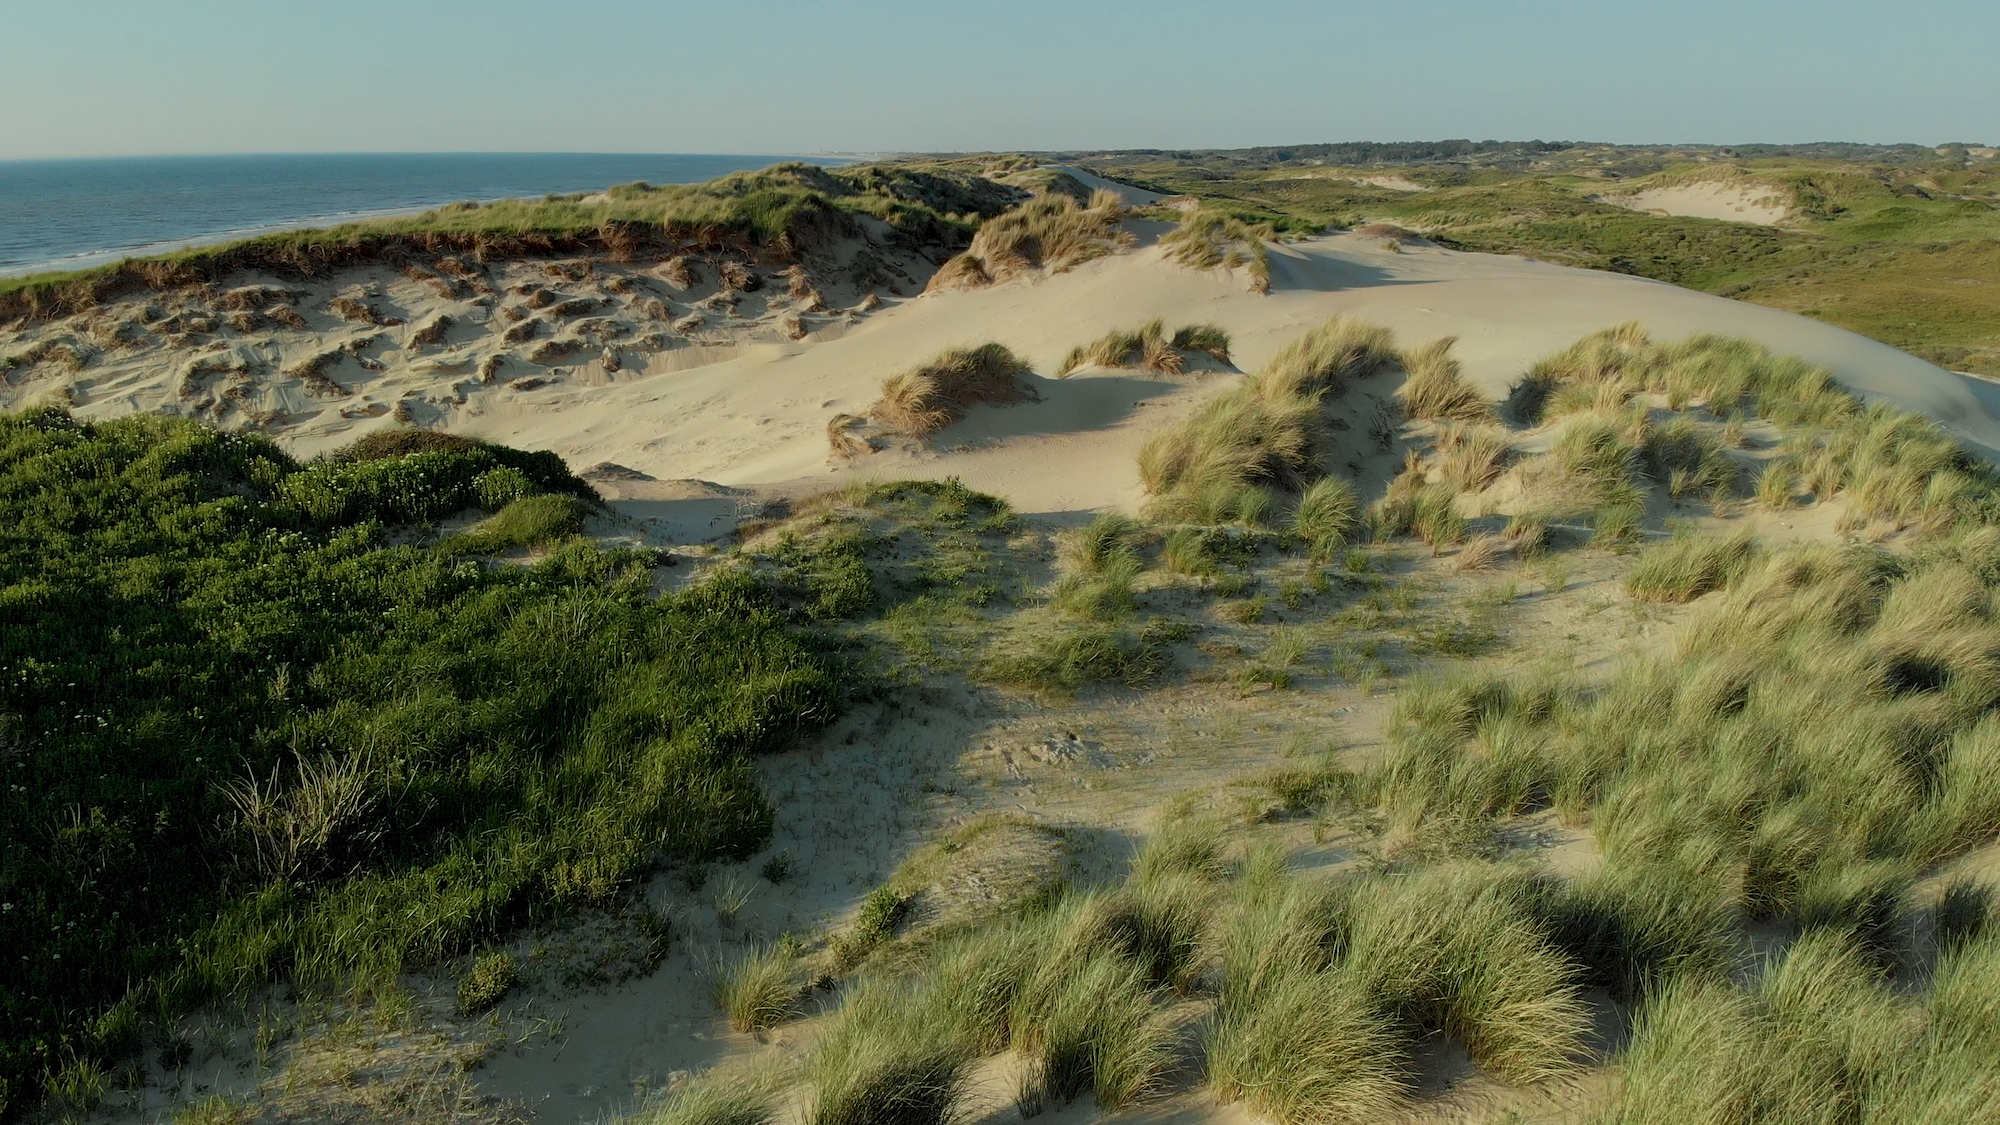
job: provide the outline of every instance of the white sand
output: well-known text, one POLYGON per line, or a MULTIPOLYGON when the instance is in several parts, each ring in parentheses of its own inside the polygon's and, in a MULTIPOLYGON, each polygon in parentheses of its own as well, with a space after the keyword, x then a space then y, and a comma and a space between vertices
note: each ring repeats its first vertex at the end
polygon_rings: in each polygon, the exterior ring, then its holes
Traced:
POLYGON ((1866 397, 1923 412, 1984 451, 2000 450, 2000 423, 1952 373, 1864 337, 1799 316, 1646 280, 1511 258, 1428 249, 1385 253, 1374 240, 1338 236, 1273 249, 1273 293, 1262 298, 1246 291, 1239 277, 1175 268, 1151 248, 1093 263, 1046 281, 932 296, 895 309, 829 343, 778 347, 712 366, 603 387, 561 387, 498 398, 452 426, 516 444, 553 447, 577 465, 612 460, 664 478, 696 477, 736 486, 824 487, 848 477, 962 477, 970 486, 999 493, 1030 513, 1130 504, 1139 495, 1133 456, 1147 435, 1230 375, 1163 380, 1136 373, 1105 373, 1044 383, 1041 404, 975 410, 966 421, 936 436, 931 454, 885 452, 850 468, 829 468, 824 428, 832 413, 865 411, 886 374, 951 345, 997 339, 1025 353, 1040 371, 1052 371, 1068 348, 1111 329, 1163 316, 1170 325, 1213 320, 1231 331, 1238 365, 1252 371, 1296 333, 1336 312, 1388 324, 1405 344, 1455 334, 1469 375, 1497 399, 1530 363, 1587 333, 1632 318, 1666 339, 1705 331, 1744 335, 1830 367, 1843 383, 1866 397))
POLYGON ((1354 182, 1400 192, 1425 192, 1432 189, 1410 180, 1405 177, 1393 175, 1372 175, 1355 178, 1354 182))
POLYGON ((1708 181, 1653 188, 1632 194, 1601 197, 1605 201, 1634 210, 1666 215, 1713 219, 1763 225, 1776 225, 1789 217, 1789 207, 1778 191, 1766 185, 1736 181, 1708 181))
MULTIPOLYGON (((2000 451, 2000 424, 1963 378, 1885 345, 1807 318, 1651 281, 1514 258, 1412 246, 1389 254, 1377 239, 1345 234, 1272 248, 1272 294, 1251 294, 1241 274, 1178 268, 1147 243, 1166 228, 1155 224, 1137 249, 1055 277, 895 302, 853 323, 821 314, 808 339, 787 341, 769 327, 788 302, 755 293, 749 319, 712 312, 718 347, 695 346, 678 337, 665 351, 620 350, 624 369, 610 374, 588 349, 550 368, 511 364, 501 380, 484 385, 463 366, 436 366, 437 353, 469 355, 496 342, 501 322, 478 323, 487 311, 454 304, 462 320, 439 349, 396 351, 397 329, 374 351, 385 370, 371 375, 345 360, 335 373, 350 399, 325 402, 268 375, 301 342, 232 379, 276 402, 267 430, 305 455, 333 448, 365 430, 393 424, 388 404, 401 402, 419 424, 557 452, 579 469, 610 460, 666 482, 691 478, 763 493, 798 494, 857 477, 959 477, 1034 514, 1132 504, 1140 497, 1134 457, 1145 437, 1236 375, 1212 372, 1169 379, 1105 370, 1043 384, 1040 404, 976 409, 965 421, 935 436, 928 451, 886 451, 851 465, 830 465, 825 429, 835 412, 865 413, 885 376, 953 345, 998 340, 1026 354, 1038 371, 1051 372, 1071 346, 1154 317, 1179 324, 1213 321, 1230 331, 1240 369, 1253 370, 1298 332, 1337 312, 1387 324, 1405 345, 1454 334, 1469 374, 1496 399, 1531 363, 1587 333, 1633 318, 1668 340, 1703 331, 1744 335, 1825 365, 1863 396, 1925 413, 1983 453, 2000 451), (546 386, 515 390, 506 381, 533 372, 549 377, 546 386)), ((68 378, 85 417, 186 409, 175 391, 188 354, 154 349, 119 353, 68 378)), ((682 536, 695 522, 727 531, 735 497, 664 492, 641 482, 607 490, 633 501, 658 501, 650 514, 682 536)), ((419 324, 437 305, 398 277, 382 281, 383 304, 419 324)), ((9 405, 26 400, 57 376, 16 371, 9 405)), ((236 349, 279 351, 279 344, 247 340, 236 349)))

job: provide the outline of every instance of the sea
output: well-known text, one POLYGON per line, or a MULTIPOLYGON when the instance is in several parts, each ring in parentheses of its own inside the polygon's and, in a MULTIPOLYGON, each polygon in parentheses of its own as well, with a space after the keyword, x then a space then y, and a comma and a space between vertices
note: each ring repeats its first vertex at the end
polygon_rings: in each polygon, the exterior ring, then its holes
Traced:
POLYGON ((595 190, 628 182, 688 183, 795 159, 830 165, 846 162, 840 158, 755 155, 551 153, 508 154, 440 154, 232 155, 0 161, 0 276, 86 268, 124 258, 225 241, 271 231, 326 226, 359 219, 415 213, 459 200, 483 201, 595 190))

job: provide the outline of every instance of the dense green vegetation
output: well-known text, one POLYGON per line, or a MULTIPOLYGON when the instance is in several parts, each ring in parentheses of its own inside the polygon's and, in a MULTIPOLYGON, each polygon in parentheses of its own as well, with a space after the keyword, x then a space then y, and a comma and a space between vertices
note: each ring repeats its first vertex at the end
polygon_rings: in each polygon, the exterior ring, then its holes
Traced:
POLYGON ((83 1092, 139 1043, 151 1018, 284 979, 305 990, 386 985, 404 965, 475 948, 504 928, 610 898, 658 861, 742 854, 764 840, 770 817, 745 755, 782 747, 828 720, 839 699, 835 666, 791 629, 796 603, 776 586, 737 571, 678 596, 652 597, 650 553, 600 550, 580 538, 556 543, 532 565, 482 564, 457 544, 392 546, 384 526, 419 524, 478 505, 501 510, 485 533, 508 542, 560 533, 594 496, 552 456, 442 438, 361 447, 346 458, 299 465, 267 441, 149 416, 89 425, 56 411, 0 418, 0 817, 0 1087, 15 1106, 37 1101, 43 1088, 83 1092))
POLYGON ((1962 146, 1941 152, 1915 146, 1655 150, 1568 145, 1485 146, 1447 143, 1440 146, 1319 146, 1215 153, 1103 154, 1089 159, 1103 173, 1168 192, 1192 194, 1248 223, 1351 226, 1376 221, 1404 225, 1459 249, 1531 255, 1566 264, 1635 274, 1815 316, 1960 370, 2000 374, 2000 161, 1970 159, 1962 146), (1778 227, 1640 213, 1606 200, 1607 195, 1698 178, 1743 182, 1785 201, 1794 218, 1778 227), (1428 190, 1400 191, 1362 181, 1385 173, 1403 177, 1428 190))

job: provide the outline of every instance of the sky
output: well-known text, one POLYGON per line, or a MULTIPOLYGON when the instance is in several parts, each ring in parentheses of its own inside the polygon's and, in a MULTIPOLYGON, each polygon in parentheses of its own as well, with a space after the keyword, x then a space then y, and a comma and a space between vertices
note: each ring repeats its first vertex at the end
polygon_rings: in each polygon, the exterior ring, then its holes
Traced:
POLYGON ((1105 3, 845 0, 478 0, 93 0, 89 3, 0 0, 1 159, 114 155, 261 152, 512 151, 771 153, 1234 147, 1358 140, 1521 139, 1662 142, 2000 142, 2000 0, 1650 0, 1424 0, 1105 3))

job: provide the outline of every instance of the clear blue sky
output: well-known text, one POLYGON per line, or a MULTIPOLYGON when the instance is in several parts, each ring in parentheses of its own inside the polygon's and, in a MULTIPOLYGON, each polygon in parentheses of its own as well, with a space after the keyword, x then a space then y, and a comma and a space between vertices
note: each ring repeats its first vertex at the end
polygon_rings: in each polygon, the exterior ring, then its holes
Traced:
POLYGON ((784 152, 1237 146, 1361 139, 1586 139, 1622 142, 2000 141, 2000 0, 1600 0, 1374 0, 1368 3, 1047 2, 663 0, 0 0, 0 158, 157 153, 384 151, 784 152))

